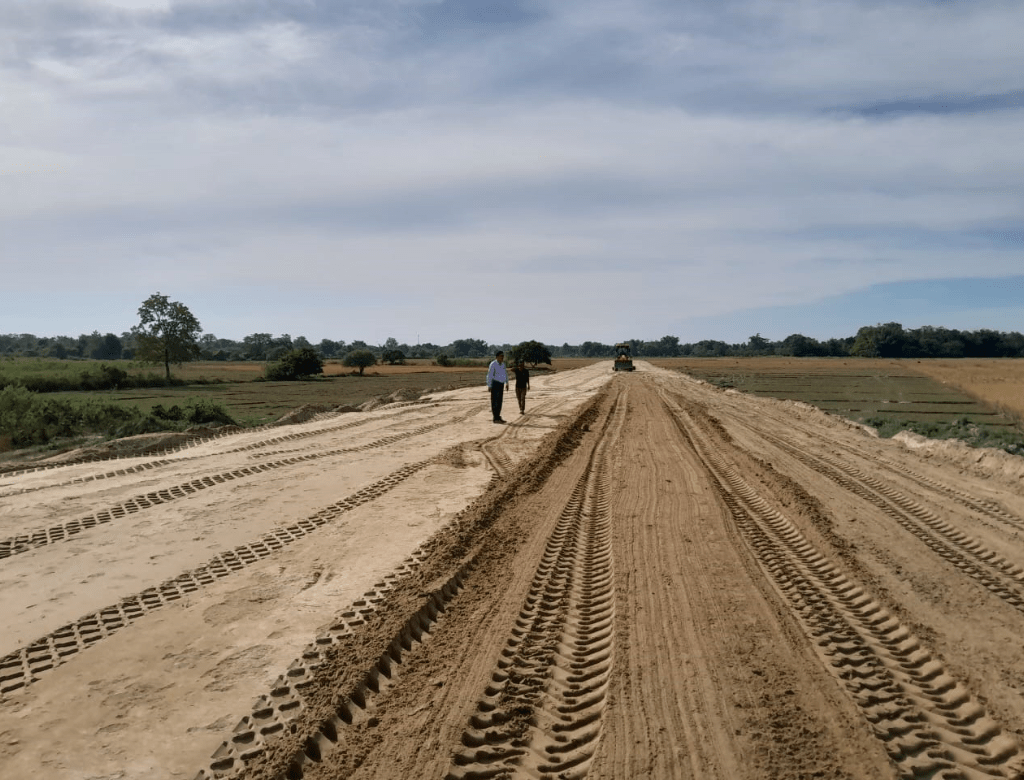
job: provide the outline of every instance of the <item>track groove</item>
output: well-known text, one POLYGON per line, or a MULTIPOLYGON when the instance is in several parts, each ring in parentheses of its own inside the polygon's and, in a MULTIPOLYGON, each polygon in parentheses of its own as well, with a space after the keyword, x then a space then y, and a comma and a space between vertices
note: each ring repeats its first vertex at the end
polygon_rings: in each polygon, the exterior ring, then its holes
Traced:
POLYGON ((890 614, 864 587, 854 582, 817 550, 785 516, 775 510, 739 476, 739 472, 717 453, 716 436, 667 396, 663 399, 682 433, 705 461, 710 475, 761 566, 790 604, 827 668, 845 688, 898 768, 901 778, 934 778, 966 780, 1016 777, 1021 770, 1021 757, 1016 742, 986 715, 982 706, 894 615, 890 614))
POLYGON ((821 455, 813 457, 784 443, 775 442, 791 455, 814 470, 876 506, 943 558, 991 592, 1018 610, 1024 611, 1024 568, 1000 556, 954 526, 943 520, 919 503, 857 469, 821 455))
POLYGON ((203 565, 96 612, 85 616, 42 637, 0 659, 0 699, 37 681, 40 675, 64 663, 69 657, 88 648, 146 615, 272 554, 362 504, 377 498, 432 463, 433 458, 402 467, 386 477, 294 524, 266 533, 254 541, 219 554, 203 565))
POLYGON ((239 468, 135 496, 122 503, 85 517, 0 540, 0 560, 44 546, 65 541, 97 526, 105 524, 147 508, 191 495, 201 490, 238 479, 306 462, 388 446, 404 439, 424 434, 445 426, 462 422, 474 412, 470 411, 457 417, 419 427, 413 430, 380 438, 359 446, 297 456, 239 468))
POLYGON ((601 721, 614 652, 614 598, 610 519, 607 501, 606 448, 622 428, 625 406, 621 397, 612 409, 583 476, 579 480, 551 536, 524 603, 496 667, 449 767, 448 780, 479 780, 483 778, 548 777, 585 778, 601 735, 601 721))

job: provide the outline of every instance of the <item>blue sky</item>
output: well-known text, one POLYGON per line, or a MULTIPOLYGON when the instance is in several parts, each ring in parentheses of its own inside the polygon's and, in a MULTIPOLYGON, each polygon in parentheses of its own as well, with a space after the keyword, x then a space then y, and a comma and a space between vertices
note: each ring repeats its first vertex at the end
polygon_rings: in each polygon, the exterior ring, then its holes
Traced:
POLYGON ((1024 156, 1020 140, 1024 117, 1024 6, 1015 2, 760 0, 494 2, 403 0, 37 0, 0 5, 0 332, 51 335, 126 331, 143 299, 158 291, 188 305, 208 333, 237 340, 254 331, 381 343, 480 338, 492 343, 614 341, 626 338, 744 341, 755 332, 776 340, 795 332, 819 338, 852 335, 858 326, 891 321, 969 329, 1024 330, 1024 156))

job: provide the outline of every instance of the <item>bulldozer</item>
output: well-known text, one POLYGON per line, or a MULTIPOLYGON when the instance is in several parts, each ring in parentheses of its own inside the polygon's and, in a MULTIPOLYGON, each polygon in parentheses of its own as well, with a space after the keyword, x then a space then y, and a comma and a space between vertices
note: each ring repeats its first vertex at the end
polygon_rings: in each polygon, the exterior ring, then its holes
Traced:
POLYGON ((634 366, 630 355, 631 349, 630 344, 626 343, 615 344, 617 354, 613 366, 613 371, 634 371, 634 366))

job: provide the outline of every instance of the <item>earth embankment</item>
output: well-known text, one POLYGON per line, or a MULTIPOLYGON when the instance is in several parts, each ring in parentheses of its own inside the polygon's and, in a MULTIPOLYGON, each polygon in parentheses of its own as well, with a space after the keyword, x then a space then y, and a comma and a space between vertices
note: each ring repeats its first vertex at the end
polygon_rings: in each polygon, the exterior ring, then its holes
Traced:
POLYGON ((326 416, 286 429, 228 436, 160 456, 47 469, 0 479, 0 603, 7 626, 0 649, 0 777, 25 777, 44 767, 48 777, 361 778, 441 777, 744 778, 1020 778, 1024 727, 1024 490, 1012 475, 965 469, 941 450, 913 449, 807 407, 724 391, 638 361, 636 373, 614 375, 602 364, 535 380, 527 414, 494 427, 482 390, 459 390, 358 415, 326 416))

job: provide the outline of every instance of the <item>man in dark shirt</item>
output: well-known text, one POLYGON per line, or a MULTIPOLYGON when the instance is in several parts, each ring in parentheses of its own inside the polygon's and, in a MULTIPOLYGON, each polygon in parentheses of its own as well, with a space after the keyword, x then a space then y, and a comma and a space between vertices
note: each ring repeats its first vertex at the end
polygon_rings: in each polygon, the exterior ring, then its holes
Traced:
POLYGON ((526 369, 523 361, 519 360, 514 368, 515 380, 515 391, 521 415, 525 413, 525 408, 526 394, 529 388, 529 371, 526 369))

